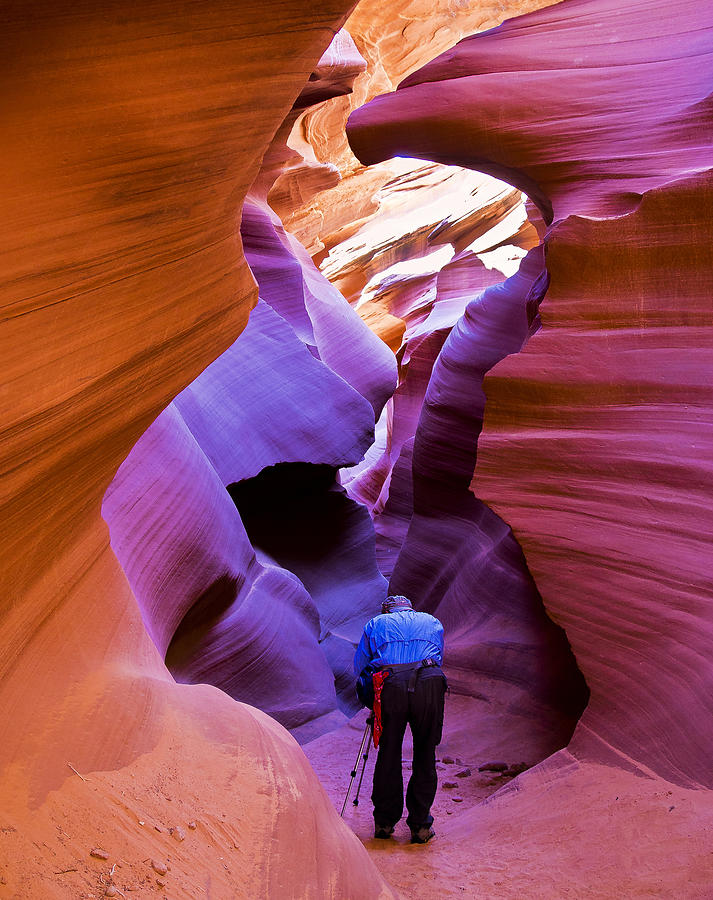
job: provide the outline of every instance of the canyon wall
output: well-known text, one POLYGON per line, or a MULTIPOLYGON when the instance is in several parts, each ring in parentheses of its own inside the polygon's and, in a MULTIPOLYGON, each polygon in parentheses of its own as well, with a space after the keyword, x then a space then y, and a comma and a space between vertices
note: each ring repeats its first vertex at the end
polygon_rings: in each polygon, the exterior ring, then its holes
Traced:
POLYGON ((387 5, 374 0, 362 0, 348 19, 348 30, 366 64, 366 71, 356 79, 353 92, 307 111, 295 121, 288 143, 299 156, 280 176, 270 194, 270 201, 289 229, 319 262, 323 254, 350 237, 360 225, 382 214, 376 195, 395 175, 390 163, 363 166, 350 150, 344 127, 350 113, 378 95, 393 91, 398 83, 465 35, 495 27, 503 20, 549 4, 554 0, 432 0, 426 5, 420 0, 395 0, 387 5))
POLYGON ((380 570, 448 624, 453 683, 467 694, 489 678, 505 685, 508 712, 546 726, 538 747, 553 750, 569 738, 589 687, 592 696, 568 746, 440 833, 439 876, 487 897, 710 896, 713 807, 710 800, 711 586, 708 570, 711 390, 711 11, 688 0, 672 11, 654 0, 568 0, 463 41, 420 71, 417 66, 465 32, 497 22, 502 10, 439 2, 430 21, 417 3, 362 4, 353 22, 356 45, 341 31, 349 2, 178 3, 48 5, 32 0, 3 8, 4 159, 3 304, 2 544, 5 597, 1 607, 0 892, 16 898, 92 896, 164 888, 170 897, 391 897, 391 892, 326 796, 292 736, 250 701, 307 739, 350 713, 349 656, 361 623, 386 586, 374 563, 372 510, 380 570), (366 171, 335 138, 349 109, 407 76, 399 89, 352 114, 349 140, 364 165, 406 155, 493 173, 531 196, 542 216, 526 224, 518 192, 499 189, 489 198, 490 224, 517 221, 473 250, 484 207, 429 223, 371 261, 357 246, 389 192, 408 192, 419 178, 461 190, 469 175, 392 163, 366 171), (399 354, 401 381, 391 405, 381 413, 396 381, 393 358, 324 278, 271 207, 287 216, 290 226, 353 299, 375 275, 363 313, 399 354), (417 274, 379 276, 391 262, 451 242, 454 256, 417 274), (504 281, 483 257, 503 245, 527 253, 520 272, 504 281), (338 180, 346 175, 330 202, 317 190, 338 180), (355 255, 343 268, 338 256, 352 237, 355 255), (357 47, 372 63, 369 85, 357 47))
POLYGON ((379 609, 387 585, 376 566, 373 529, 368 513, 339 490, 334 478, 339 467, 357 463, 373 440, 375 420, 395 386, 396 359, 320 272, 266 203, 267 192, 279 172, 292 120, 304 106, 345 91, 363 63, 345 33, 339 31, 269 147, 243 209, 241 232, 244 251, 261 296, 238 340, 183 391, 140 438, 107 491, 103 507, 114 550, 128 577, 150 635, 178 682, 211 684, 273 716, 303 741, 341 721, 337 709, 353 714, 357 708, 351 660, 364 622, 379 609))
MULTIPOLYGON (((236 340, 258 296, 237 235, 243 199, 257 176, 265 150, 351 7, 348 2, 328 2, 313 10, 297 2, 182 4, 153 0, 137 8, 108 3, 51 6, 38 2, 4 5, 2 20, 4 134, 2 266, 4 391, 2 436, 4 597, 1 622, 0 700, 4 723, 0 762, 0 891, 17 898, 84 896, 163 887, 174 897, 217 896, 389 896, 362 847, 337 816, 294 740, 270 718, 206 685, 176 685, 158 650, 181 617, 183 593, 148 624, 110 547, 100 508, 107 487, 132 447, 171 400, 236 340)), ((146 491, 170 488, 201 500, 184 522, 192 535, 209 526, 219 538, 173 548, 188 588, 197 562, 207 562, 219 594, 237 590, 233 570, 219 552, 229 540, 234 558, 249 564, 254 555, 223 485, 182 419, 172 407, 143 438, 137 453, 156 452, 146 491)), ((290 590, 309 606, 295 578, 279 578, 267 590, 276 610, 290 590)), ((148 495, 136 497, 137 528, 150 527, 170 492, 147 514, 148 495)), ((364 421, 373 423, 373 403, 342 381, 364 421)), ((307 608, 299 641, 315 641, 316 618, 307 608)), ((274 576, 251 563, 258 596, 274 576)), ((258 317, 276 316, 263 305, 258 317)))
MULTIPOLYGON (((617 894, 707 897, 712 874, 705 851, 710 829, 711 630, 706 487, 710 481, 712 274, 710 215, 712 13, 692 2, 678 5, 675 19, 652 0, 624 4, 595 0, 568 0, 467 39, 402 82, 395 93, 373 101, 352 115, 348 130, 353 149, 365 164, 404 154, 486 171, 521 188, 537 203, 548 227, 539 269, 539 297, 524 291, 518 315, 532 319, 538 302, 542 326, 518 353, 497 364, 485 378, 486 407, 471 489, 514 528, 551 618, 564 627, 592 699, 566 749, 461 824, 457 836, 462 841, 505 841, 517 820, 520 845, 554 863, 548 876, 522 873, 521 886, 528 896, 558 896, 566 884, 593 897, 617 894), (572 832, 577 804, 588 804, 589 818, 572 832)), ((466 364, 474 358, 480 338, 467 312, 439 354, 415 440, 435 457, 439 438, 433 416, 457 415, 468 388, 466 364)), ((407 559, 432 552, 428 535, 410 532, 396 564, 412 571, 407 559)), ((473 883, 499 897, 495 872, 481 873, 485 850, 470 860, 473 883)), ((456 443, 455 452, 439 454, 442 480, 466 471, 456 443)), ((508 353, 516 318, 494 343, 508 353)), ((517 866, 515 850, 505 849, 498 869, 517 866)))

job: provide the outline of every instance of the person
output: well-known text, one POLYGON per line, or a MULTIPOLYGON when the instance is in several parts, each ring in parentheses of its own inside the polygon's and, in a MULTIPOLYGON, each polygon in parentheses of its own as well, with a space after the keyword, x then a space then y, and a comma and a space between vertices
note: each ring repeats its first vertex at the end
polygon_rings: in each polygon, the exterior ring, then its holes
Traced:
POLYGON ((443 627, 440 621, 430 614, 413 610, 411 602, 403 595, 389 595, 382 605, 382 613, 367 621, 354 658, 354 669, 359 678, 357 690, 364 705, 372 705, 365 689, 371 679, 375 689, 374 712, 374 744, 379 747, 374 773, 372 797, 376 838, 390 839, 403 813, 404 800, 402 768, 402 745, 407 723, 413 734, 413 764, 406 795, 407 819, 412 843, 425 843, 435 836, 430 810, 436 794, 437 784, 435 749, 440 742, 442 734, 446 680, 441 668, 444 644, 443 627))

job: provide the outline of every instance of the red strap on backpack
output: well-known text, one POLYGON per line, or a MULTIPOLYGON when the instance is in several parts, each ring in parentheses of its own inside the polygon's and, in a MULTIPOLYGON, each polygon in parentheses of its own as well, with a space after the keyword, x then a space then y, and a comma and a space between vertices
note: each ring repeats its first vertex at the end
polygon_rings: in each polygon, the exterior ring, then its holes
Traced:
POLYGON ((381 696, 384 682, 389 674, 388 670, 382 670, 373 673, 372 678, 374 690, 374 699, 373 710, 374 714, 373 737, 374 747, 378 748, 380 738, 383 730, 382 721, 381 696))

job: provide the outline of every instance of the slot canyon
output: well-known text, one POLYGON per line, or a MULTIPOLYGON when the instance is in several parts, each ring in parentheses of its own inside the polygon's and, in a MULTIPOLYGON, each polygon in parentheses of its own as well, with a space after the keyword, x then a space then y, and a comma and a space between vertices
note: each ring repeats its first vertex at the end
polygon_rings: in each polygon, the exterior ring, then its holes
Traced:
POLYGON ((713 485, 713 5, 687 0, 359 0, 149 0, 9 1, 0 4, 3 131, 2 200, 2 604, 0 608, 0 900, 112 898, 342 900, 713 898, 713 485), (448 683, 433 842, 410 845, 405 820, 390 841, 375 840, 369 799, 375 751, 364 764, 360 806, 345 798, 367 713, 356 698, 353 659, 363 628, 387 594, 403 594, 443 623, 448 683))

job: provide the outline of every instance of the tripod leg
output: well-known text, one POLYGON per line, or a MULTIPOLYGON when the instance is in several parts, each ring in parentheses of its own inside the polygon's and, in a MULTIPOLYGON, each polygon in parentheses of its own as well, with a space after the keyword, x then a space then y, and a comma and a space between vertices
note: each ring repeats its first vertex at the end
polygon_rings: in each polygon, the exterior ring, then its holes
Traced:
MULTIPOLYGON (((351 776, 347 791, 340 814, 342 818, 352 786, 355 776, 356 778, 359 761, 363 754, 365 741, 368 740, 370 733, 370 727, 367 721, 354 766, 351 772, 351 776)), ((367 757, 368 755, 368 744, 367 746, 367 757)))
POLYGON ((354 806, 358 806, 360 793, 371 744, 371 735, 372 737, 371 726, 373 720, 367 722, 368 735, 369 739, 366 746, 366 750, 363 755, 363 760, 361 773, 358 784, 357 789, 353 803, 354 806))

